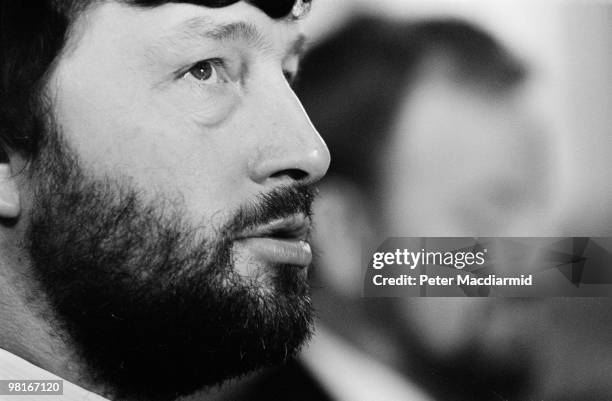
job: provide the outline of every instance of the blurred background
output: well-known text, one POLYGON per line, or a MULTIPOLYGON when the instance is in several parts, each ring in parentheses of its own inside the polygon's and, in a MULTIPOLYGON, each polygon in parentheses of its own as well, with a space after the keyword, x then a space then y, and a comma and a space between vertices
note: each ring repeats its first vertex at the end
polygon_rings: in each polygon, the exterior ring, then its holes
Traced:
POLYGON ((333 161, 316 206, 315 237, 318 253, 312 279, 320 331, 302 357, 306 367, 334 393, 337 382, 356 380, 353 373, 342 368, 346 354, 358 355, 375 370, 382 370, 436 400, 612 400, 612 382, 607 371, 612 364, 612 302, 607 299, 489 299, 455 298, 362 299, 363 278, 362 240, 380 242, 390 236, 612 236, 612 156, 612 3, 591 1, 515 1, 316 0, 304 28, 313 41, 295 88, 313 122, 329 145, 333 161))

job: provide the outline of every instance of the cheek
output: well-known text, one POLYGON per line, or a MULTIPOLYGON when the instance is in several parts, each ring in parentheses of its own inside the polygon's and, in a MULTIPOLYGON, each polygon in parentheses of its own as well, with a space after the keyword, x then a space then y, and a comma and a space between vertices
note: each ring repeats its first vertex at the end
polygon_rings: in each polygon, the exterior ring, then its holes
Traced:
POLYGON ((228 120, 238 108, 241 100, 238 87, 234 84, 230 83, 219 85, 200 86, 196 85, 190 85, 184 82, 181 82, 167 90, 154 94, 153 107, 156 110, 166 110, 177 118, 185 120, 186 119, 202 127, 214 127, 219 125, 228 120))
POLYGON ((234 198, 240 195, 238 187, 242 164, 239 159, 244 152, 239 151, 239 142, 231 134, 233 128, 224 126, 208 127, 202 123, 200 114, 192 113, 179 105, 163 101, 145 100, 146 96, 127 95, 123 88, 105 88, 101 90, 90 86, 87 91, 64 91, 56 104, 58 120, 66 140, 78 154, 85 168, 97 176, 127 177, 142 190, 143 194, 153 199, 161 194, 171 199, 180 199, 198 221, 238 202, 234 198))

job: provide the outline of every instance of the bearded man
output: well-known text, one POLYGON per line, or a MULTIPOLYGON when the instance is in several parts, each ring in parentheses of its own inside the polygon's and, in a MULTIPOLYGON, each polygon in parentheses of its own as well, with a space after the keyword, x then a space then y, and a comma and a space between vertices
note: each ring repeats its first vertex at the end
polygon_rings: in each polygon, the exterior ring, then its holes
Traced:
POLYGON ((307 11, 308 3, 294 0, 259 1, 215 0, 3 0, 0 6, 0 138, 3 150, 0 168, 0 379, 61 378, 74 399, 170 399, 225 382, 258 368, 283 361, 296 352, 312 332, 312 316, 306 274, 312 257, 308 240, 314 185, 326 172, 330 155, 290 87, 304 44, 297 20, 307 11))

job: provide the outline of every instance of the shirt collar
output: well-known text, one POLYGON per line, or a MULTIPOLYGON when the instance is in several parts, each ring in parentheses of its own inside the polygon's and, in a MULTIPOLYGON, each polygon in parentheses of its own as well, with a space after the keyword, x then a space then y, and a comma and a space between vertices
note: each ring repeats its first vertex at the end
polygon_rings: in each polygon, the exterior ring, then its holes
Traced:
POLYGON ((7 351, 0 348, 0 380, 63 380, 63 396, 57 396, 47 395, 43 397, 39 396, 22 396, 18 397, 20 401, 34 401, 41 398, 47 401, 108 401, 107 399, 100 396, 59 377, 7 351))

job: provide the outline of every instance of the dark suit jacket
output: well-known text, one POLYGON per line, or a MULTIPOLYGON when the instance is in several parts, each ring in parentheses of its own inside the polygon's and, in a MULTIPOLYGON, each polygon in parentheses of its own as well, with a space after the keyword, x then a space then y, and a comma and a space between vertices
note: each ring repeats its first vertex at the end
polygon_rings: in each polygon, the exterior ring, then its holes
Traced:
MULTIPOLYGON (((223 392, 222 396, 218 395, 213 397, 214 401, 334 401, 323 388, 312 376, 308 370, 298 361, 292 359, 284 365, 267 369, 244 381, 235 385, 229 385, 230 389, 223 392)), ((208 399, 205 395, 202 399, 208 399)))

